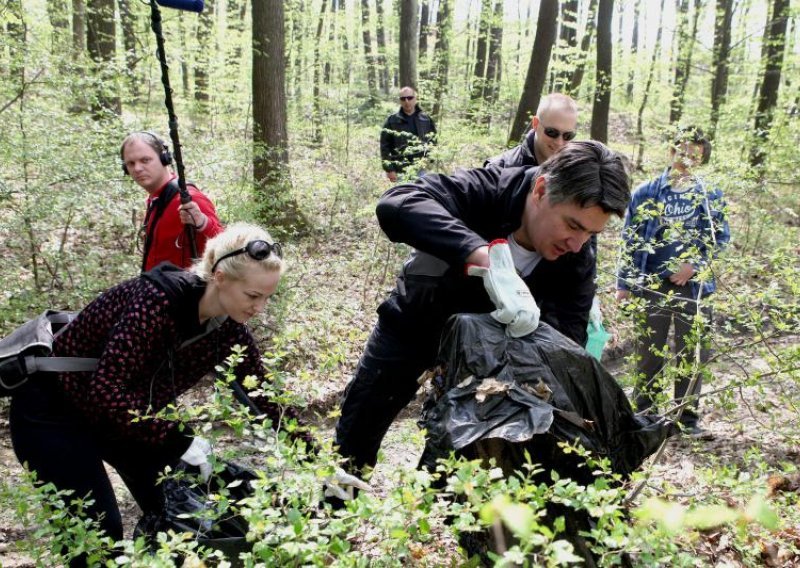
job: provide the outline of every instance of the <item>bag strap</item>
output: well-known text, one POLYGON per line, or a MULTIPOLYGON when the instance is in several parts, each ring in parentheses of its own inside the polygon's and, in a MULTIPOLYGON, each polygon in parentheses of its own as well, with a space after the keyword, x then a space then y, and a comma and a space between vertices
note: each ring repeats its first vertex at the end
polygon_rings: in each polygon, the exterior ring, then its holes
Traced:
POLYGON ((98 358, 66 357, 45 357, 27 356, 23 358, 29 374, 33 374, 37 372, 75 372, 92 371, 96 370, 98 363, 98 358))
POLYGON ((143 223, 145 230, 145 239, 142 259, 141 272, 145 272, 146 263, 154 238, 156 226, 171 200, 179 193, 179 187, 177 178, 173 178, 168 183, 157 198, 149 206, 143 223))

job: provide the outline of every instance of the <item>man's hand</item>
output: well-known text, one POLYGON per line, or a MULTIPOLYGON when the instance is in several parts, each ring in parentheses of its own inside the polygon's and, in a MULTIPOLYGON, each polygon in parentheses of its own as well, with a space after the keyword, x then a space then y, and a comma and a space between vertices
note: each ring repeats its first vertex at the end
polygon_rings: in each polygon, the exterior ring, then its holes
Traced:
POLYGON ((179 458, 183 461, 188 464, 199 468, 202 480, 206 483, 212 472, 212 467, 208 460, 211 453, 211 447, 209 442, 205 439, 201 437, 195 436, 191 444, 184 454, 179 458))
POLYGON ((324 497, 332 497, 346 501, 354 499, 355 495, 355 489, 366 491, 370 491, 371 487, 366 482, 355 476, 344 472, 341 468, 337 468, 333 475, 325 479, 324 487, 324 497))
POLYGON ((672 283, 681 286, 685 286, 695 273, 695 269, 691 264, 687 263, 682 263, 679 270, 675 274, 670 275, 669 279, 672 283))
POLYGON ((208 223, 208 218, 200 209, 198 205, 193 201, 179 205, 179 214, 181 222, 186 225, 193 225, 200 233, 204 230, 208 223))
POLYGON ((621 301, 626 300, 630 298, 631 294, 630 290, 620 289, 619 288, 616 292, 616 299, 618 302, 621 301))
POLYGON ((493 318, 502 323, 507 325, 507 333, 513 337, 522 337, 531 333, 538 327, 540 312, 527 286, 517 273, 507 241, 499 238, 488 246, 488 267, 476 265, 468 265, 467 270, 468 274, 482 277, 488 294, 497 308, 491 314, 493 318))
POLYGON ((387 171, 386 174, 388 180, 394 183, 397 182, 397 172, 393 171, 387 171))

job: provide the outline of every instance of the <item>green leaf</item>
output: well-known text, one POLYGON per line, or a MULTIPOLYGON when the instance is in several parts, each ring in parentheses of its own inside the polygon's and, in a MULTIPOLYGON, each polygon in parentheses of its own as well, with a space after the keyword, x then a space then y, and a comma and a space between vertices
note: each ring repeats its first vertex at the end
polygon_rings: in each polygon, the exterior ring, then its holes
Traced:
POLYGON ((752 498, 745 511, 745 517, 749 520, 757 522, 766 528, 772 530, 778 529, 779 523, 779 518, 766 500, 763 495, 757 495, 752 498))

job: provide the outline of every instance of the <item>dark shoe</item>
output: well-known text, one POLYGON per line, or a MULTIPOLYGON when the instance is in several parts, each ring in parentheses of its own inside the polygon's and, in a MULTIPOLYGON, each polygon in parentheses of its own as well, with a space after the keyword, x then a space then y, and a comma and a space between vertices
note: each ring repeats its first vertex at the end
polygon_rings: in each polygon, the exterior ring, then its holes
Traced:
POLYGON ((693 439, 700 440, 713 440, 714 436, 712 432, 701 427, 697 424, 690 425, 683 425, 683 434, 693 439))

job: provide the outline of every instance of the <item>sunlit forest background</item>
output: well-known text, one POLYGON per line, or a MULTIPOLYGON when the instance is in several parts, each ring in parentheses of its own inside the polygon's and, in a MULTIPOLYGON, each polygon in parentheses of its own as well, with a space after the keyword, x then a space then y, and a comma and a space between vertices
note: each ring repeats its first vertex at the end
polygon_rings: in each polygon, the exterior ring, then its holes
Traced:
MULTIPOLYGON (((390 185, 381 168, 378 141, 384 119, 397 110, 400 86, 416 87, 421 107, 437 122, 438 140, 428 171, 442 173, 474 167, 520 141, 542 95, 568 92, 580 106, 578 138, 600 140, 628 158, 634 186, 654 177, 668 165, 670 136, 678 126, 700 125, 713 140, 713 155, 701 174, 725 192, 733 242, 716 264, 714 352, 703 408, 716 439, 704 446, 675 442, 631 484, 563 490, 562 499, 585 507, 597 521, 596 549, 603 565, 615 565, 627 551, 634 565, 793 566, 800 562, 800 343, 800 175, 797 168, 800 143, 800 2, 791 0, 206 0, 202 14, 162 8, 165 51, 186 175, 212 198, 223 222, 255 219, 285 242, 290 269, 266 316, 254 324, 277 382, 304 403, 321 439, 330 439, 338 401, 375 319, 374 309, 388 293, 409 248, 388 242, 374 220, 375 201, 390 185), (647 486, 631 503, 624 498, 644 478, 647 486)), ((0 331, 4 334, 47 307, 78 309, 107 287, 137 275, 140 261, 136 235, 144 213, 144 192, 120 171, 119 144, 127 132, 148 129, 170 136, 149 1, 135 0, 2 0, 0 14, 0 331)), ((267 479, 281 478, 288 501, 261 503, 271 515, 271 536, 253 557, 269 565, 458 565, 463 561, 452 533, 453 518, 415 467, 422 438, 415 425, 417 404, 391 432, 373 482, 378 492, 333 526, 300 505, 300 485, 317 486, 312 476, 285 482, 287 461, 269 461, 247 444, 239 448, 223 412, 214 415, 233 454, 264 468, 267 479)), ((7 433, 7 399, 1 399, 0 565, 29 566, 39 554, 50 565, 64 561, 48 543, 79 530, 66 522, 58 534, 40 528, 55 505, 29 484, 14 456, 7 433)), ((472 518, 462 512, 456 525, 486 526, 501 519, 522 543, 519 551, 536 565, 570 564, 570 554, 532 520, 518 532, 498 504, 481 518, 479 505, 499 496, 530 507, 552 498, 461 466, 457 473, 481 481, 472 518)), ((614 220, 599 238, 598 295, 611 338, 603 360, 627 389, 632 383, 633 322, 613 301, 621 220, 614 220)), ((117 546, 130 564, 155 562, 132 543, 117 546)), ((135 505, 127 497, 127 513, 135 520, 135 505)), ((454 493, 473 491, 454 481, 454 493)))

